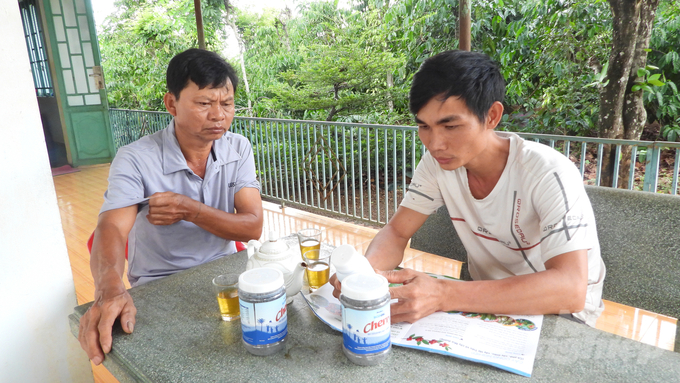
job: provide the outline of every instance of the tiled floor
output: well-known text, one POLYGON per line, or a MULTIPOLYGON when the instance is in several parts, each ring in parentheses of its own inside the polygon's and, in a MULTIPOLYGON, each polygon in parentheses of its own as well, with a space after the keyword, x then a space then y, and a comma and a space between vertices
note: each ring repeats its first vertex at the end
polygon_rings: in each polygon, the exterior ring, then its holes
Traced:
POLYGON ((639 341, 648 344, 653 345, 666 350, 673 350, 674 348, 677 324, 677 319, 671 317, 605 300, 605 310, 598 320, 596 327, 601 330, 639 341))
MULTIPOLYGON (((55 176, 54 182, 61 214, 63 228, 73 272, 78 303, 82 304, 92 301, 94 296, 94 286, 89 267, 89 253, 86 246, 86 242, 96 226, 99 209, 103 201, 103 194, 107 187, 108 165, 81 167, 79 172, 55 176)), ((350 244, 363 253, 378 230, 362 226, 288 207, 282 208, 276 204, 264 201, 263 205, 265 216, 263 238, 268 238, 269 231, 274 231, 279 235, 288 235, 308 226, 324 229, 323 241, 333 245, 350 244)), ((672 318, 612 302, 605 301, 605 311, 598 321, 597 328, 609 332, 667 349, 673 349, 677 320, 672 318)), ((407 248, 402 266, 422 271, 444 274, 456 277, 460 275, 461 262, 407 248)), ((95 382, 116 382, 115 378, 102 366, 93 368, 95 382)))

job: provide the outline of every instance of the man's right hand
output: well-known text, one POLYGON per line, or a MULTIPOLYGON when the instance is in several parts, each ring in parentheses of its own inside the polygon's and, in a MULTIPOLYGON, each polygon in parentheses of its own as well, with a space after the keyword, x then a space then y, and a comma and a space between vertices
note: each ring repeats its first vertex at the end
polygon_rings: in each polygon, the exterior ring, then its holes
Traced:
POLYGON ((334 297, 339 299, 339 298, 341 291, 341 283, 338 278, 336 274, 334 274, 330 277, 329 282, 334 288, 333 295, 334 297))
POLYGON ((117 288, 109 292, 95 292, 96 297, 93 304, 87 312, 81 317, 78 338, 82 348, 86 351, 88 357, 95 365, 99 365, 104 359, 104 354, 110 352, 112 345, 112 328, 116 319, 120 317, 120 322, 123 329, 126 333, 132 333, 134 329, 136 310, 132 299, 129 293, 121 283, 121 288, 117 288))
POLYGON ((112 328, 116 319, 120 318, 123 330, 128 333, 132 333, 135 323, 136 309, 122 279, 125 268, 125 253, 128 235, 134 224, 137 212, 137 205, 105 211, 99 215, 98 225, 94 233, 94 237, 90 259, 90 265, 95 285, 94 303, 80 320, 79 334, 78 338, 82 348, 86 351, 89 358, 95 365, 99 365, 104 359, 104 354, 110 352, 112 344, 112 328))

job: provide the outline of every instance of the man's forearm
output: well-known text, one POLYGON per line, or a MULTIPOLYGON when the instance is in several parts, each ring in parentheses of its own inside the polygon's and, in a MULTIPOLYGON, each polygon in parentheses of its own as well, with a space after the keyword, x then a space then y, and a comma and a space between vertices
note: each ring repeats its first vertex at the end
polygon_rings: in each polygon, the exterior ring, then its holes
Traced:
POLYGON ((98 291, 108 286, 120 284, 124 286, 122 282, 122 278, 125 266, 125 248, 127 245, 127 238, 122 238, 114 231, 106 226, 102 226, 97 228, 90 258, 90 265, 95 285, 95 290, 98 291))
POLYGON ((194 218, 187 219, 193 223, 207 231, 222 238, 246 242, 252 239, 256 239, 260 238, 262 231, 262 217, 254 214, 244 213, 228 213, 218 209, 213 208, 202 203, 199 210, 194 218))
MULTIPOLYGON (((540 272, 497 280, 468 282, 442 281, 445 285, 442 297, 440 311, 456 310, 461 311, 491 313, 545 314, 570 313, 581 311, 584 307, 587 288, 587 266, 585 272, 555 268, 550 268, 540 272)), ((559 257, 577 257, 577 254, 564 254, 559 257)))
POLYGON ((94 235, 94 239, 90 259, 90 265, 94 280, 96 292, 109 286, 115 286, 118 290, 121 286, 125 288, 122 279, 125 267, 125 253, 127 245, 127 238, 130 231, 133 226, 137 212, 137 205, 132 205, 127 207, 106 211, 100 214, 97 226, 94 235))
POLYGON ((230 240, 245 241, 259 238, 261 234, 263 217, 259 189, 244 188, 234 195, 234 207, 238 213, 229 213, 209 206, 186 196, 172 192, 165 192, 155 193, 150 197, 147 218, 150 223, 156 225, 171 225, 182 220, 193 223, 205 230, 219 237, 230 240))
POLYGON ((409 239, 404 239, 395 234, 391 227, 388 225, 379 231, 371 242, 365 254, 370 263, 375 269, 382 270, 391 270, 398 266, 402 261, 405 248, 409 239))

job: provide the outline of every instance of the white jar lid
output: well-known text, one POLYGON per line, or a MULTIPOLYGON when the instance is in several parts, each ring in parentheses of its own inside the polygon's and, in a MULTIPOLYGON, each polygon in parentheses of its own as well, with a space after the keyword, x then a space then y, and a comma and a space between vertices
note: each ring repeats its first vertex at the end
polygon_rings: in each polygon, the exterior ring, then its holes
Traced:
POLYGON ((386 278, 378 274, 353 274, 343 279, 341 289, 341 294, 350 299, 357 300, 372 300, 381 298, 389 293, 389 284, 386 278))
POLYGON ((267 293, 272 292, 284 286, 284 280, 283 273, 277 269, 265 267, 251 269, 244 272, 239 276, 239 288, 245 292, 250 293, 267 293))
POLYGON ((345 244, 337 247, 333 251, 331 257, 331 261, 335 267, 339 270, 343 272, 353 271, 353 267, 355 267, 358 262, 355 258, 357 256, 362 256, 358 254, 353 246, 345 244))

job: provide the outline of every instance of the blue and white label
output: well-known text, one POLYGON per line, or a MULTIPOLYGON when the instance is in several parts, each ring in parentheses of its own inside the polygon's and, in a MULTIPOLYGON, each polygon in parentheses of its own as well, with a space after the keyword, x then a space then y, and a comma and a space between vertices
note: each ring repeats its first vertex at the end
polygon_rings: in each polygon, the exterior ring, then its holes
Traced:
POLYGON ((371 354, 381 352, 388 349, 391 343, 390 332, 390 306, 388 304, 383 307, 375 310, 362 311, 343 307, 342 323, 343 327, 343 340, 345 348, 356 354, 371 354))
POLYGON ((257 346, 265 345, 275 343, 286 337, 287 333, 287 314, 286 297, 285 294, 274 301, 259 303, 253 303, 245 302, 240 299, 240 314, 243 340, 250 345, 257 346))

